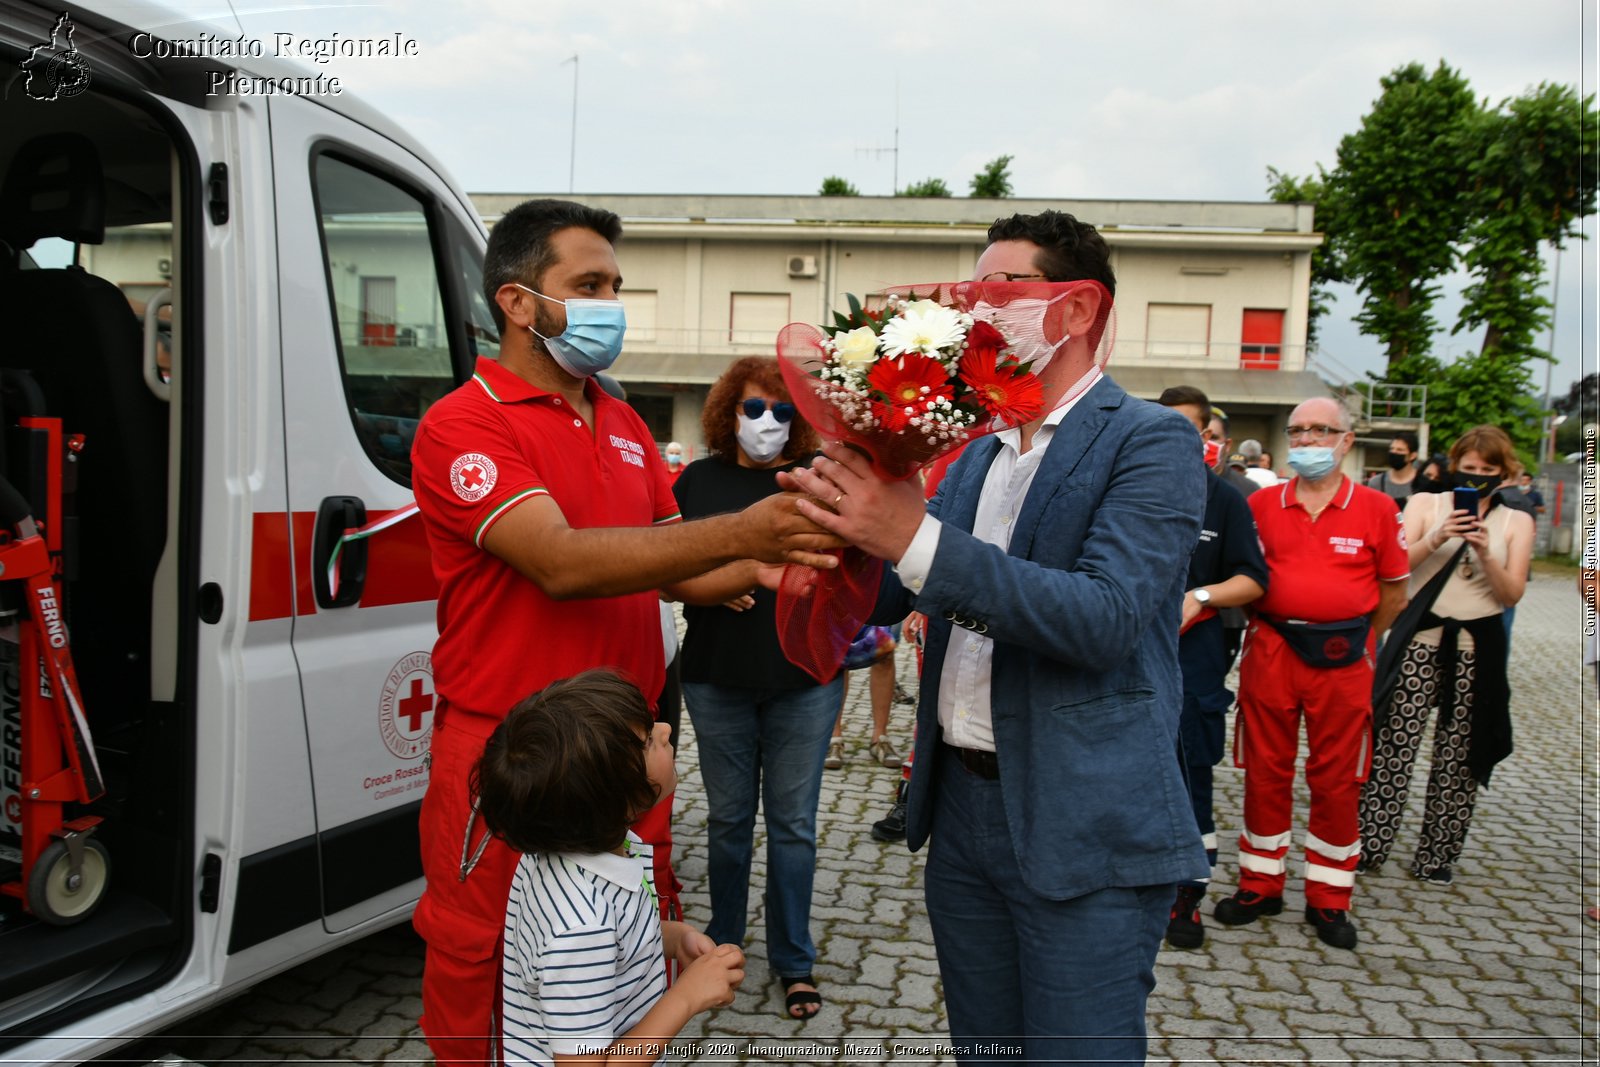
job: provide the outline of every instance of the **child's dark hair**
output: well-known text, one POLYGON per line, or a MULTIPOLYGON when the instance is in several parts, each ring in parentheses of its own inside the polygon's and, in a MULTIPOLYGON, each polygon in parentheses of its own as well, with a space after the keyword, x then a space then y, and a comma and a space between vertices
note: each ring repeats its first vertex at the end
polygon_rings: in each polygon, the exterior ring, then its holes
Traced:
POLYGON ((516 705, 490 737, 471 775, 471 788, 480 800, 480 812, 488 829, 514 849, 526 853, 606 853, 621 844, 631 823, 656 802, 656 788, 648 779, 642 729, 647 737, 654 720, 641 690, 611 671, 592 670, 555 682, 516 705))

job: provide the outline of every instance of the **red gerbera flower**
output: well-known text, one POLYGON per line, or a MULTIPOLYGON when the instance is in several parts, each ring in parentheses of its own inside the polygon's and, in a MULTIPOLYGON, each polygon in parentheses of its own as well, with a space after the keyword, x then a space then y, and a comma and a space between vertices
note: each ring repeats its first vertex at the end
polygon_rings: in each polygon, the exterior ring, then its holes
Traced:
POLYGON ((893 406, 877 400, 871 402, 871 411, 882 429, 893 434, 898 434, 903 432, 907 426, 909 417, 906 413, 903 406, 893 406))
POLYGON ((910 415, 905 409, 911 408, 913 413, 924 411, 937 400, 953 398, 954 390, 942 365, 932 358, 919 354, 908 354, 902 356, 877 360, 868 374, 868 384, 872 391, 882 395, 884 405, 889 409, 884 423, 896 431, 902 429, 910 415))
POLYGON ((969 350, 962 358, 959 372, 961 380, 971 389, 973 399, 992 416, 1013 425, 1023 424, 1038 416, 1042 408, 1043 386, 1033 373, 1018 371, 1015 364, 1002 367, 992 353, 969 350))

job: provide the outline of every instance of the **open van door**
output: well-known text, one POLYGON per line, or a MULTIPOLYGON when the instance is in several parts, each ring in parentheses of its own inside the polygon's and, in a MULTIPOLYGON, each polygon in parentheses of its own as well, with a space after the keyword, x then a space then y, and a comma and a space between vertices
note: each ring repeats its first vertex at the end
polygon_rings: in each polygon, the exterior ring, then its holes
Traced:
POLYGON ((402 147, 369 128, 305 100, 285 97, 271 101, 277 214, 289 515, 270 522, 292 542, 293 582, 281 594, 294 613, 293 645, 300 673, 317 823, 315 854, 325 922, 330 930, 345 929, 415 898, 422 889, 416 818, 426 784, 434 702, 431 662, 437 594, 421 521, 412 512, 410 448, 418 421, 429 406, 468 377, 487 315, 475 279, 481 278, 482 230, 445 183, 402 147))

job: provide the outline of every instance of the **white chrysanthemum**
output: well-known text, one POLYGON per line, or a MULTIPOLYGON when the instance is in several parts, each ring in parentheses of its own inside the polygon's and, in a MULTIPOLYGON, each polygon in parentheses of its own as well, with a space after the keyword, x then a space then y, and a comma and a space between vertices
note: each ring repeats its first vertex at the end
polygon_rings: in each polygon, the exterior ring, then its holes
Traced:
POLYGON ((922 300, 908 304, 903 312, 886 323, 880 337, 884 355, 895 356, 914 352, 932 356, 946 348, 959 345, 964 335, 959 313, 931 301, 922 300))

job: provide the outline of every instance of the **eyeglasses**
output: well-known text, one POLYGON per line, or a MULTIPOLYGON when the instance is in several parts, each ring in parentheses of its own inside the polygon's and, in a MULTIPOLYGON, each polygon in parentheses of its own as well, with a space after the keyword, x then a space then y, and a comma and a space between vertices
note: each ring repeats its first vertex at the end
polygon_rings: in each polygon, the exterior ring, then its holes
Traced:
POLYGON ((752 397, 742 401, 740 406, 744 415, 752 421, 761 418, 768 409, 769 405, 773 415, 778 422, 787 423, 793 419, 796 409, 793 403, 784 401, 776 401, 770 402, 764 398, 752 397))
POLYGON ((1321 424, 1314 424, 1305 426, 1290 426, 1286 428, 1286 435, 1291 441, 1300 438, 1309 438, 1317 440, 1321 440, 1341 435, 1347 431, 1340 428, 1321 424))
POLYGON ((1046 275, 1039 273, 1014 273, 997 271, 987 274, 979 279, 980 282, 1013 282, 1027 280, 1048 280, 1046 275))

